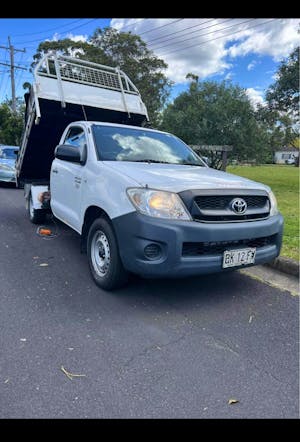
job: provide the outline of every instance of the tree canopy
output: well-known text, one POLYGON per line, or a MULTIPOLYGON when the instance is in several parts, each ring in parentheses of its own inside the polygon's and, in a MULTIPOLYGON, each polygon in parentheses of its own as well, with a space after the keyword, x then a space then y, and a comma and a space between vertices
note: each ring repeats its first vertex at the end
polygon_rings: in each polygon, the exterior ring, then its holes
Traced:
POLYGON ((24 106, 20 104, 20 102, 17 103, 17 109, 16 113, 13 112, 11 106, 11 101, 8 100, 0 104, 0 144, 12 145, 19 146, 23 129, 24 117, 24 106))
POLYGON ((256 158, 258 160, 266 159, 269 154, 266 150, 267 136, 263 126, 259 124, 256 118, 256 114, 244 89, 236 85, 226 82, 219 83, 210 81, 199 82, 197 77, 189 76, 192 80, 188 91, 182 93, 170 104, 166 108, 163 114, 161 127, 175 134, 191 145, 233 145, 231 156, 240 160, 256 158))
POLYGON ((102 64, 118 67, 126 73, 140 91, 143 100, 147 107, 150 119, 156 125, 160 111, 168 98, 171 83, 164 73, 167 65, 163 60, 159 58, 150 50, 140 36, 127 32, 119 32, 112 28, 108 28, 102 29, 98 28, 87 42, 79 41, 75 42, 69 39, 42 42, 38 47, 37 52, 34 56, 34 64, 41 58, 44 53, 50 50, 55 50, 64 55, 73 56, 102 64))
POLYGON ((277 78, 274 84, 273 84, 268 88, 266 96, 270 108, 288 113, 294 113, 299 114, 299 46, 290 55, 287 59, 282 61, 277 71, 276 76, 277 78))

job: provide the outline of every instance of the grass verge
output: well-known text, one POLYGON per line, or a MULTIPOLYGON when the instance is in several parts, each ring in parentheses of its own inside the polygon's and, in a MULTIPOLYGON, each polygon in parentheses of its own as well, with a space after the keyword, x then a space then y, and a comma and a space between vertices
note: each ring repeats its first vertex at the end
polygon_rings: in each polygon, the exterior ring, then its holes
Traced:
POLYGON ((299 261, 299 168, 294 166, 282 165, 265 165, 263 166, 228 166, 227 172, 242 176, 249 179, 263 183, 271 187, 277 199, 279 209, 284 217, 284 230, 283 243, 281 255, 299 261))

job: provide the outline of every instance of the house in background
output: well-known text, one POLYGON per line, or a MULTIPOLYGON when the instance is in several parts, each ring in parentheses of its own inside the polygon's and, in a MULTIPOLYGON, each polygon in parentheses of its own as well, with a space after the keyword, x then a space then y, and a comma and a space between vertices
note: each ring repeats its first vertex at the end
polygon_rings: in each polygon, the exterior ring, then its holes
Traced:
POLYGON ((295 163, 296 158, 300 157, 299 156, 299 149, 289 146, 283 146, 283 147, 279 149, 274 152, 274 163, 277 164, 291 164, 295 163))

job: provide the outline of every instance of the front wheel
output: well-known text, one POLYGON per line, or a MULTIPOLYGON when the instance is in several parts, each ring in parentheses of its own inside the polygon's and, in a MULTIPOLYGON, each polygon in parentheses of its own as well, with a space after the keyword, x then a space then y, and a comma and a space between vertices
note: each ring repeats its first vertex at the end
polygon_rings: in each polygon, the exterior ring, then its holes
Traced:
POLYGON ((42 209, 35 209, 33 205, 33 202, 31 192, 27 200, 27 208, 30 220, 33 224, 40 224, 44 222, 46 215, 45 211, 42 209))
POLYGON ((99 218, 94 221, 90 228, 87 243, 87 251, 90 269, 91 273, 96 284, 100 287, 107 290, 112 290, 124 286, 128 280, 128 274, 124 268, 120 258, 117 242, 112 228, 109 222, 104 218, 99 218))

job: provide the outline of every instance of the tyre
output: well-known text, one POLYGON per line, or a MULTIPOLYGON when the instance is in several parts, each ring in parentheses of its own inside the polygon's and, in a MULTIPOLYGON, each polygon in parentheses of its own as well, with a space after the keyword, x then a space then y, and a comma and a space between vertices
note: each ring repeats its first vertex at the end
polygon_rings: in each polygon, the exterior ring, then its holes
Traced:
POLYGON ((101 288, 107 290, 111 290, 122 287, 128 282, 128 273, 124 268, 120 258, 117 242, 112 228, 109 222, 104 218, 99 218, 94 221, 89 230, 87 244, 87 251, 90 270, 95 283, 101 288))
POLYGON ((42 209, 35 209, 33 206, 33 202, 31 192, 27 201, 27 208, 30 220, 33 224, 40 224, 44 222, 46 215, 45 211, 42 209))

